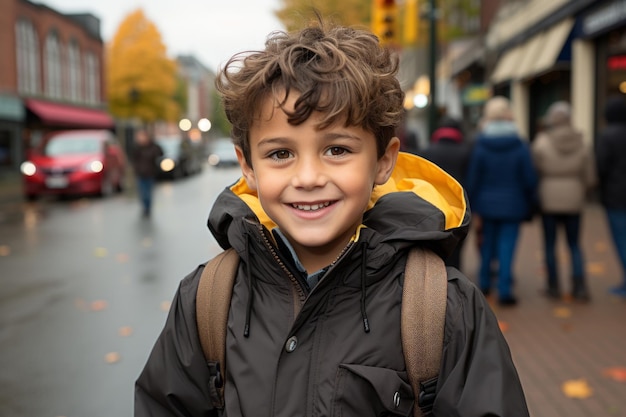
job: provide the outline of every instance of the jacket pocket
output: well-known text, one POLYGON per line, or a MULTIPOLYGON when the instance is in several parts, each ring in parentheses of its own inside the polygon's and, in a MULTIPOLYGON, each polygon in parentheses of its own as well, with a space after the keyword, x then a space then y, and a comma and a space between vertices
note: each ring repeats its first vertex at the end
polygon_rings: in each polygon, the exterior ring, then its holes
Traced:
POLYGON ((338 369, 335 393, 332 405, 332 417, 371 416, 411 416, 414 402, 415 402, 411 386, 407 381, 406 373, 384 368, 359 365, 341 364, 338 369))

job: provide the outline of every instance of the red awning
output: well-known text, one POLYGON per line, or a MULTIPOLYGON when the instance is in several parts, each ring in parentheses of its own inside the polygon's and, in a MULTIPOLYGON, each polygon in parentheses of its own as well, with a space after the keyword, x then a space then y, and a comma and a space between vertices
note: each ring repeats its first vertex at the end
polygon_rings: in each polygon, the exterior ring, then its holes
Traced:
POLYGON ((111 116, 104 111, 55 103, 32 99, 25 99, 25 106, 47 125, 69 127, 92 128, 98 128, 109 129, 114 127, 114 122, 111 116))

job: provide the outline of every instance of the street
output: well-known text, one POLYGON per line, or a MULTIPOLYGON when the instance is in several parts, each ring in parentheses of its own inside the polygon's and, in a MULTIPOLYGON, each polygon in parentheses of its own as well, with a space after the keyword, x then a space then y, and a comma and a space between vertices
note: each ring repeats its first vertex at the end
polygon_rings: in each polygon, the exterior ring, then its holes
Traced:
POLYGON ((219 169, 206 167, 202 173, 176 182, 157 183, 153 218, 142 220, 138 201, 132 191, 105 199, 91 198, 72 200, 47 199, 36 203, 24 204, 24 213, 1 225, 4 256, 0 256, 1 283, 0 289, 0 417, 53 417, 57 416, 96 417, 132 415, 134 383, 165 320, 169 303, 180 280, 198 265, 220 251, 205 224, 215 196, 237 178, 240 172, 237 168, 219 169))

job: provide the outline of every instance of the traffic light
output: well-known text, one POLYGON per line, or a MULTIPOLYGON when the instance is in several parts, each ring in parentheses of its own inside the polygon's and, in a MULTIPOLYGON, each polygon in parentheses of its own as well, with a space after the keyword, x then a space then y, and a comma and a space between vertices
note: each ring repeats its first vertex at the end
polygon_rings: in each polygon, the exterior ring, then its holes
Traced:
POLYGON ((399 36, 398 17, 398 7, 395 0, 373 0, 372 21, 372 30, 379 38, 381 43, 387 45, 397 45, 399 36))

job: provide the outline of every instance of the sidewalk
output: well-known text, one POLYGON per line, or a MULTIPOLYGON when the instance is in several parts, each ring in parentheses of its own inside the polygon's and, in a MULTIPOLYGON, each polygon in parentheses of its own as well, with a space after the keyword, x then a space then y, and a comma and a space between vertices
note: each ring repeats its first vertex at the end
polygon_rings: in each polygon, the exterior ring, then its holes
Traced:
MULTIPOLYGON (((515 266, 516 292, 519 302, 517 306, 504 308, 492 303, 504 334, 509 343, 526 395, 532 417, 609 417, 626 416, 626 301, 608 294, 606 289, 620 282, 620 270, 602 207, 592 202, 585 211, 581 236, 586 263, 587 278, 592 298, 590 304, 580 304, 567 299, 557 302, 548 300, 540 292, 545 288, 540 220, 536 217, 533 222, 524 224, 518 245, 515 266)), ((472 233, 464 249, 464 273, 473 280, 477 277, 478 256, 472 233)), ((557 245, 562 289, 568 291, 570 287, 569 272, 569 259, 564 236, 560 236, 557 245)))
POLYGON ((16 221, 16 220, 21 221, 23 214, 23 207, 25 203, 25 200, 22 193, 22 185, 19 173, 6 173, 0 176, 0 226, 6 223, 16 221))

